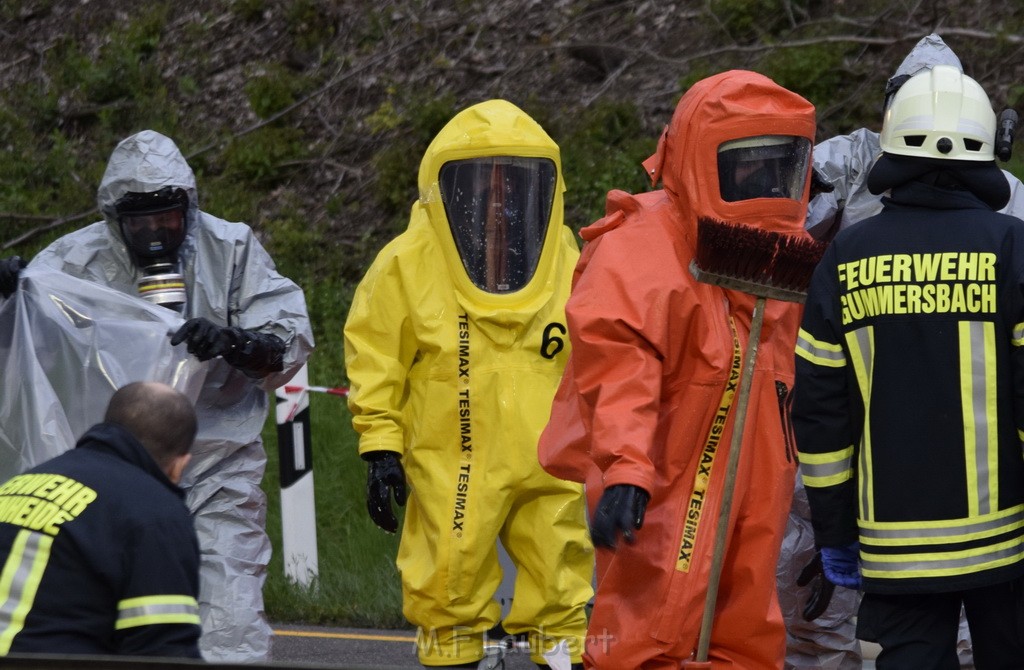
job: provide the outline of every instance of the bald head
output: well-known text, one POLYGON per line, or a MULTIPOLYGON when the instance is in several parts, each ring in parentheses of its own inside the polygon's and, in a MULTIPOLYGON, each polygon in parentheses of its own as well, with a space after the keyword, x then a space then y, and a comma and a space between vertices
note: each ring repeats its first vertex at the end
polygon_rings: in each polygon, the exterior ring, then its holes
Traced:
POLYGON ((184 395, 167 385, 154 382, 133 382, 116 391, 109 402, 104 420, 123 426, 140 442, 161 468, 165 468, 181 456, 188 454, 195 437, 197 428, 196 415, 191 401, 184 395))

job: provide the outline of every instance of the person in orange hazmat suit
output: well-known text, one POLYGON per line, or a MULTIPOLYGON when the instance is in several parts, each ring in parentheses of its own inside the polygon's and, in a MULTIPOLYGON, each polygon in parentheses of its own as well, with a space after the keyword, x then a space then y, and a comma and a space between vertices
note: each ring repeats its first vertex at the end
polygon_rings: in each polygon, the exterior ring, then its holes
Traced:
POLYGON ((713 668, 782 668, 786 637, 775 589, 775 566, 790 504, 796 461, 788 417, 800 304, 768 300, 752 384, 727 536, 715 537, 740 376, 755 297, 695 280, 688 268, 696 253, 698 220, 704 218, 802 238, 809 193, 811 148, 815 131, 814 109, 807 100, 750 71, 728 71, 697 82, 681 99, 655 153, 644 164, 653 183, 662 182, 663 189, 638 195, 610 191, 606 216, 581 232, 586 240, 566 310, 573 350, 538 449, 542 465, 554 475, 586 483, 597 555, 597 591, 583 660, 588 668, 678 668, 691 658, 697 644, 715 542, 727 543, 708 654, 713 668))

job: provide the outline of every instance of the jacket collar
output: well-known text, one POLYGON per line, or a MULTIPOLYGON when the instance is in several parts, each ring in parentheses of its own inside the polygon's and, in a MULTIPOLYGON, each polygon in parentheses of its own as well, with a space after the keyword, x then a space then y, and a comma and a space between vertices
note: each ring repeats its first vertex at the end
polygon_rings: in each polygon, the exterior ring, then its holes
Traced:
POLYGON ((119 424, 107 422, 95 425, 87 431, 77 443, 76 448, 108 454, 137 467, 156 479, 179 497, 184 498, 184 492, 169 479, 142 445, 128 430, 119 424))

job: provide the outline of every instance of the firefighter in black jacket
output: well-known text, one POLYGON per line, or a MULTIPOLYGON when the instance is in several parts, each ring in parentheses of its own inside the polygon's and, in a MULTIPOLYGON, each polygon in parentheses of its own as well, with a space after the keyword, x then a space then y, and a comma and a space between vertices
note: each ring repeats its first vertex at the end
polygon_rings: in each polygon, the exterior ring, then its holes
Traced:
POLYGON ((119 389, 110 400, 104 422, 88 430, 74 449, 0 484, 0 655, 30 653, 199 657, 200 618, 197 604, 199 551, 192 521, 176 483, 189 459, 189 451, 196 432, 196 417, 190 400, 163 384, 137 382, 119 389))
POLYGON ((882 212, 837 235, 813 276, 797 346, 797 373, 793 414, 802 472, 827 578, 836 584, 865 591, 858 617, 858 637, 880 643, 879 668, 957 668, 956 637, 961 603, 966 608, 977 668, 1020 668, 1024 654, 1020 609, 1024 570, 1024 461, 1021 454, 1024 408, 1024 221, 996 212, 1009 200, 1009 184, 994 162, 995 115, 982 87, 955 68, 941 65, 912 77, 899 91, 885 115, 881 138, 882 156, 869 172, 868 187, 876 194, 888 191, 882 212))

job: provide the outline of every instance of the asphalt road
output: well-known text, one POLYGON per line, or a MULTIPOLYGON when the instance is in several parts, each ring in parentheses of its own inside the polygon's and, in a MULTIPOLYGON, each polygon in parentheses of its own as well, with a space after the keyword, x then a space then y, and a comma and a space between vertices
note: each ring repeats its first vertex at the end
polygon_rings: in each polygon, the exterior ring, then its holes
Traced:
MULTIPOLYGON (((306 664, 322 667, 362 669, 367 668, 386 668, 390 670, 423 669, 417 659, 414 630, 391 630, 312 627, 311 626, 273 625, 275 633, 272 656, 273 664, 284 663, 291 666, 306 664)), ((537 666, 530 661, 528 652, 513 649, 504 653, 505 670, 537 670, 537 666)))
MULTIPOLYGON (((386 669, 391 670, 422 669, 416 657, 415 633, 411 630, 383 630, 281 625, 274 625, 275 636, 272 661, 274 665, 281 664, 290 667, 332 668, 336 670, 386 669)), ((505 670, 537 670, 526 651, 510 650, 505 653, 505 670)), ((876 667, 873 661, 877 648, 866 647, 863 669, 867 670, 876 667)))

